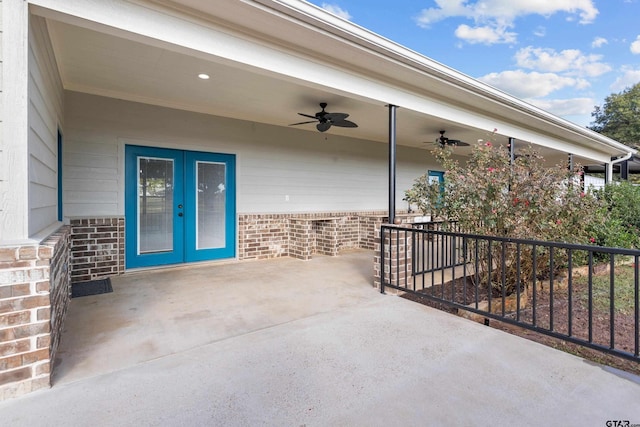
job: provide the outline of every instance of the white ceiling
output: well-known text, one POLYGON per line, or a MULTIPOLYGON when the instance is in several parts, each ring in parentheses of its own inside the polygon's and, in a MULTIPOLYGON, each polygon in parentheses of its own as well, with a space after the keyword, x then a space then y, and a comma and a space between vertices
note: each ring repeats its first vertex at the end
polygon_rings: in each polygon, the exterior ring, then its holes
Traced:
MULTIPOLYGON (((307 82, 297 81, 212 61, 49 19, 47 23, 63 84, 65 89, 203 113, 282 126, 305 120, 297 112, 312 114, 320 110, 319 102, 328 102, 327 111, 349 113, 349 119, 359 124, 357 129, 333 127, 327 132, 363 139, 384 142, 388 141, 388 108, 380 103, 354 98, 327 87, 312 86, 307 82), (210 80, 201 80, 196 76, 200 73, 210 74, 210 80)), ((487 136, 483 132, 400 108, 397 115, 397 144, 431 149, 440 129, 446 129, 448 137, 472 142, 487 136)), ((299 126, 312 132, 317 132, 313 124, 299 126)))

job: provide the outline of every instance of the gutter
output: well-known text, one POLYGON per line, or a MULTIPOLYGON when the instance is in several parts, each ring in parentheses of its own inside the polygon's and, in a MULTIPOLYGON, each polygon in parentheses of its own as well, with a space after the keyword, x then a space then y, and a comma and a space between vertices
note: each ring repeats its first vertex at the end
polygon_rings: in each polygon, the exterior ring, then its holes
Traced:
POLYGON ((625 156, 615 159, 614 159, 609 163, 610 167, 608 168, 607 169, 606 178, 606 182, 612 182, 613 176, 613 165, 626 161, 630 159, 631 159, 634 154, 634 152, 628 152, 625 156))
POLYGON ((611 161, 610 164, 613 165, 630 159, 634 154, 634 152, 628 152, 624 157, 618 158, 611 161))

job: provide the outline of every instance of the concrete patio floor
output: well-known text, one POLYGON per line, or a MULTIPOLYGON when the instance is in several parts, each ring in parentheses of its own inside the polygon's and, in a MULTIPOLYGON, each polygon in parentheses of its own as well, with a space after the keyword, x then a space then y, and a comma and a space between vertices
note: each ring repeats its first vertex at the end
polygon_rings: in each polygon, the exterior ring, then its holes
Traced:
POLYGON ((0 424, 13 426, 66 425, 71 426, 222 425, 226 426, 275 425, 279 426, 346 425, 351 426, 498 425, 606 425, 607 420, 625 420, 640 424, 640 379, 458 317, 391 295, 382 295, 371 286, 373 252, 357 251, 334 257, 319 256, 307 262, 287 258, 265 261, 201 265, 133 273, 113 279, 114 293, 73 299, 66 322, 52 388, 0 403, 0 424))

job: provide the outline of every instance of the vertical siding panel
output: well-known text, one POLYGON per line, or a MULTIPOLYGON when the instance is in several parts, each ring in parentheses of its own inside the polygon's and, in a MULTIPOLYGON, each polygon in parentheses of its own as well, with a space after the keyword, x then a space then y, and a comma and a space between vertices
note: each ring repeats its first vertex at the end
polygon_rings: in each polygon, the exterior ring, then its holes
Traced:
POLYGON ((10 241, 26 239, 29 235, 28 223, 29 209, 27 197, 28 191, 28 95, 28 29, 29 15, 27 2, 17 1, 5 1, 1 4, 2 10, 2 60, 1 79, 2 101, 0 130, 2 139, 0 146, 3 150, 0 154, 0 237, 1 241, 10 241))
MULTIPOLYGON (((4 37, 3 30, 3 5, 2 0, 0 0, 0 112, 3 112, 4 97, 3 90, 3 74, 4 50, 3 41, 4 37)), ((0 113, 0 193, 3 189, 3 186, 6 179, 5 174, 7 169, 4 167, 5 161, 5 154, 3 148, 4 147, 3 140, 3 120, 5 120, 0 113)), ((0 205, 0 217, 3 208, 1 203, 0 205)))
POLYGON ((29 161, 29 235, 34 234, 57 222, 57 200, 58 196, 57 179, 57 133, 63 117, 63 89, 44 20, 32 15, 29 36, 29 134, 28 139, 30 160, 29 161))

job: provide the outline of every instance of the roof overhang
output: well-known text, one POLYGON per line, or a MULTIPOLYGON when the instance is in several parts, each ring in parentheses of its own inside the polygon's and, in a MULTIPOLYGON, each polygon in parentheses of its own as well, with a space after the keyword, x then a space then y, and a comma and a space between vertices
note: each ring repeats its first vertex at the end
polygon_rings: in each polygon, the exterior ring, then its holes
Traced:
MULTIPOLYGON (((480 82, 306 2, 298 0, 233 0, 211 2, 202 0, 113 1, 107 2, 71 2, 60 0, 29 0, 33 14, 46 18, 64 87, 72 90, 280 126, 299 121, 298 112, 315 113, 319 102, 329 102, 328 110, 348 112, 359 125, 357 129, 332 128, 330 133, 386 143, 388 136, 386 104, 401 106, 398 116, 398 144, 429 149, 441 129, 446 130, 448 136, 471 142, 486 138, 494 127, 503 143, 509 137, 538 145, 548 152, 573 153, 585 159, 605 162, 611 157, 621 156, 633 150, 595 132, 562 119, 480 82), (195 77, 204 70, 213 76, 204 84, 195 77)), ((304 129, 315 131, 313 125, 304 129)))

